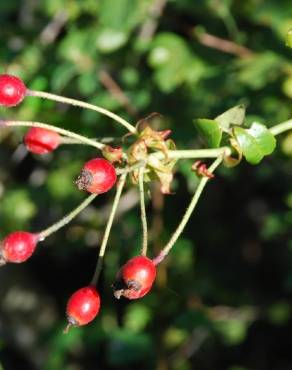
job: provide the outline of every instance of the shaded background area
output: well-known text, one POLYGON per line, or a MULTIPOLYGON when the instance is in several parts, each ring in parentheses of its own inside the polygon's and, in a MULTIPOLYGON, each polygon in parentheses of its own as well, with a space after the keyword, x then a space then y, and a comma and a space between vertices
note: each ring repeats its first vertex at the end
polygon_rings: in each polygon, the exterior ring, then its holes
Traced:
MULTIPOLYGON (((189 225, 168 259, 160 266, 157 281, 151 293, 142 300, 134 302, 114 301, 110 287, 119 266, 139 250, 141 239, 137 192, 128 185, 113 231, 99 287, 103 301, 101 313, 92 325, 73 330, 66 336, 62 334, 66 301, 73 291, 88 283, 93 273, 98 247, 114 192, 99 198, 68 226, 46 240, 31 260, 20 266, 8 265, 0 270, 0 362, 4 370, 18 369, 67 370, 115 369, 236 370, 287 370, 292 368, 291 342, 292 338, 291 304, 292 286, 292 133, 280 139, 275 153, 255 167, 243 163, 235 169, 221 168, 215 180, 210 183, 189 225)), ((235 104, 242 103, 247 106, 247 123, 257 120, 269 126, 291 118, 292 76, 291 51, 284 46, 285 35, 292 24, 291 0, 200 0, 99 0, 66 1, 58 0, 0 1, 0 71, 20 75, 30 88, 49 91, 95 103, 119 114, 134 123, 152 112, 163 114, 159 129, 170 128, 179 148, 196 148, 202 145, 192 124, 194 117, 214 117, 235 104)), ((85 160, 97 155, 94 149, 80 146, 63 146, 51 155, 41 157, 28 154, 21 143, 24 129, 1 129, 0 134, 0 237, 16 229, 39 230, 54 222, 77 205, 86 196, 74 187, 73 180, 85 160)), ((28 97, 17 109, 1 109, 1 117, 50 123, 93 137, 122 137, 126 132, 112 121, 98 114, 28 97)), ((154 255, 168 239, 183 213, 198 180, 190 170, 192 162, 182 160, 177 168, 172 195, 163 197, 154 185, 147 209, 151 231, 150 255, 154 255)))

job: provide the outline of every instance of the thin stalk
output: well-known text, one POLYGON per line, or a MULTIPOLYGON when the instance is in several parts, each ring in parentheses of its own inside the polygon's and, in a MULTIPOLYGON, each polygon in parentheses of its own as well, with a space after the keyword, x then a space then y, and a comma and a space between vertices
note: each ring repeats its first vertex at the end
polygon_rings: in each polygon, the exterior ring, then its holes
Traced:
POLYGON ((131 166, 123 168, 117 168, 116 171, 117 175, 128 173, 129 173, 135 170, 140 169, 140 168, 145 166, 146 165, 146 161, 140 161, 131 166))
POLYGON ((90 139, 86 137, 61 128, 47 124, 38 122, 26 121, 1 120, 0 122, 0 126, 9 127, 21 127, 19 126, 28 127, 37 127, 46 129, 57 132, 58 133, 65 136, 76 140, 80 142, 81 143, 95 147, 100 150, 104 148, 105 144, 103 144, 93 139, 90 139))
POLYGON ((147 252, 148 242, 148 234, 147 221, 145 203, 144 182, 144 169, 143 167, 139 169, 139 173, 138 180, 139 184, 140 202, 141 223, 142 225, 143 239, 142 244, 141 255, 146 256, 147 252))
MULTIPOLYGON (((64 144, 84 144, 79 140, 68 137, 64 137, 64 135, 61 139, 61 143, 64 144)), ((102 144, 107 144, 111 143, 116 139, 111 137, 106 137, 104 138, 99 138, 101 139, 95 138, 90 138, 90 140, 92 140, 96 142, 100 142, 102 144)))
MULTIPOLYGON (((170 150, 167 152, 168 156, 168 159, 184 159, 207 158, 216 158, 224 154, 228 155, 231 152, 229 147, 220 147, 222 148, 211 149, 177 150, 170 150)), ((147 162, 151 162, 151 158, 164 159, 166 154, 161 152, 156 152, 149 155, 147 159, 138 162, 131 166, 123 168, 117 168, 116 170, 117 174, 129 173, 135 170, 137 170, 147 165, 147 162)), ((144 174, 146 170, 147 171, 144 167, 144 174)))
POLYGON ((71 105, 80 107, 86 109, 92 110, 98 112, 111 118, 122 125, 130 132, 135 135, 137 132, 136 128, 124 119, 117 115, 111 112, 104 108, 88 103, 74 99, 69 98, 41 91, 28 90, 27 95, 29 96, 38 97, 59 102, 71 105))
MULTIPOLYGON (((171 159, 184 159, 205 158, 216 158, 220 156, 228 151, 230 151, 230 147, 220 147, 222 148, 210 149, 206 149, 176 150, 171 150, 167 151, 168 158, 171 159)), ((150 158, 152 156, 158 158, 156 159, 161 159, 165 158, 165 154, 161 152, 157 152, 149 155, 150 158)))
MULTIPOLYGON (((166 245, 161 251, 158 256, 153 259, 153 263, 156 265, 160 263, 168 254, 177 240, 180 236, 183 231, 193 212, 203 191, 203 190, 207 183, 209 179, 208 177, 202 177, 196 190, 186 211, 182 219, 177 228, 166 245)), ((223 160, 223 156, 219 156, 208 169, 209 173, 213 173, 223 160)))
POLYGON ((60 229, 70 222, 73 219, 82 211, 96 198, 97 194, 91 194, 77 207, 72 211, 56 223, 55 223, 51 226, 38 233, 38 237, 40 241, 42 241, 47 237, 60 229))
POLYGON ((292 129, 292 119, 291 119, 289 120, 288 120, 272 127, 268 130, 275 136, 282 133, 288 130, 292 129))
POLYGON ((124 174, 120 177, 116 193, 109 218, 106 227, 99 252, 98 258, 95 270, 93 277, 91 281, 91 285, 97 285, 97 284, 100 274, 103 262, 104 256, 108 241, 115 214, 116 214, 117 209, 122 192, 125 182, 127 174, 124 174))

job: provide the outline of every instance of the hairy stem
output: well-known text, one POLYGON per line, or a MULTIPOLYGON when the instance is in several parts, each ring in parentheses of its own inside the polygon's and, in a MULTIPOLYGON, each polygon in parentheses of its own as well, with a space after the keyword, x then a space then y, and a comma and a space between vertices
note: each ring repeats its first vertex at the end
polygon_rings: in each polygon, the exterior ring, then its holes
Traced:
POLYGON ((146 163, 146 161, 138 161, 138 162, 131 166, 126 167, 122 168, 118 168, 117 167, 116 172, 119 176, 119 174, 129 173, 139 169, 142 167, 145 167, 146 163))
POLYGON ((124 174, 120 177, 114 201, 112 207, 110 215, 106 226, 101 245, 99 252, 98 258, 95 271, 93 277, 91 281, 91 285, 96 285, 98 281, 100 274, 103 262, 104 256, 108 241, 115 214, 116 214, 117 209, 122 192, 125 182, 127 174, 124 174))
POLYGON ((275 136, 282 133, 288 130, 292 129, 292 119, 291 119, 289 120, 288 120, 272 127, 268 130, 275 136))
MULTIPOLYGON (((153 259, 153 263, 156 265, 160 263, 168 254, 177 240, 180 236, 184 229, 191 216, 206 185, 210 177, 202 177, 196 190, 186 211, 182 219, 177 228, 166 245, 159 254, 158 256, 153 259)), ((223 156, 219 156, 208 169, 209 173, 213 173, 223 160, 223 156)))
POLYGON ((139 170, 139 176, 138 180, 139 184, 140 202, 141 221, 143 234, 143 239, 142 244, 141 255, 146 256, 147 252, 148 242, 148 235, 147 220, 145 204, 144 182, 144 169, 142 166, 139 170))
MULTIPOLYGON (((221 155, 231 150, 230 149, 229 147, 219 147, 221 148, 211 149, 201 149, 179 150, 169 150, 167 153, 169 159, 179 159, 212 158, 216 158, 221 155)), ((157 152, 149 155, 150 156, 148 157, 153 156, 159 159, 163 159, 165 156, 165 154, 161 152, 157 152)))
POLYGON ((108 110, 104 108, 88 103, 74 99, 68 98, 54 94, 49 93, 41 91, 28 90, 27 95, 29 96, 38 97, 59 102, 71 105, 80 107, 86 109, 92 110, 98 112, 111 118, 122 125, 130 132, 133 134, 137 134, 136 128, 124 119, 108 110))
POLYGON ((61 219, 58 222, 38 233, 39 240, 42 241, 47 237, 60 229, 70 222, 73 219, 82 211, 96 198, 97 194, 91 194, 78 206, 72 211, 61 219))
POLYGON ((35 127, 42 128, 57 132, 58 133, 65 136, 73 139, 81 143, 95 147, 100 150, 104 148, 105 144, 103 144, 93 139, 90 139, 82 135, 77 134, 67 130, 51 125, 39 122, 23 121, 1 120, 0 122, 0 126, 9 127, 21 127, 19 126, 28 127, 35 127))

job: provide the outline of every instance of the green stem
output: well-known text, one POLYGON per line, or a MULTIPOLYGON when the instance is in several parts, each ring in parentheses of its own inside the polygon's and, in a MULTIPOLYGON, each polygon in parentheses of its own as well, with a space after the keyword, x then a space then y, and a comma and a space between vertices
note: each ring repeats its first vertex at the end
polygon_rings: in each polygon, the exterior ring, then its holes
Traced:
POLYGON ((72 211, 61 219, 58 222, 38 233, 37 234, 40 241, 42 241, 47 237, 57 231, 61 228, 67 224, 73 219, 82 211, 96 198, 97 194, 91 194, 78 206, 72 211))
MULTIPOLYGON (((159 254, 158 256, 153 259, 153 263, 156 265, 160 263, 168 254, 177 240, 180 236, 183 231, 193 212, 196 206, 204 188, 209 180, 209 177, 202 177, 196 190, 186 211, 182 219, 177 228, 171 237, 169 241, 159 254)), ((213 173, 223 160, 223 156, 219 156, 208 169, 209 173, 213 173)))
MULTIPOLYGON (((228 151, 230 151, 230 147, 221 147, 219 148, 214 149, 210 149, 178 150, 170 150, 167 152, 169 160, 170 159, 184 159, 205 158, 216 158, 220 156, 228 151)), ((161 152, 157 152, 149 155, 150 158, 152 156, 158 158, 156 159, 161 159, 165 158, 165 154, 161 152)))
MULTIPOLYGON (((170 150, 166 153, 168 153, 168 159, 186 159, 207 158, 216 158, 224 154, 228 155, 232 152, 229 147, 220 147, 222 148, 211 149, 177 150, 170 150)), ((146 166, 148 161, 151 162, 151 158, 155 157, 157 159, 165 159, 165 154, 161 152, 156 152, 149 155, 147 159, 138 162, 131 166, 123 168, 117 168, 116 170, 117 174, 129 173, 133 171, 141 168, 146 166)), ((144 171, 145 173, 145 168, 144 171)))
POLYGON ((113 223, 114 217, 116 213, 119 202, 125 182, 127 174, 124 174, 120 177, 116 193, 109 218, 106 227, 101 245, 95 270, 93 277, 91 281, 91 285, 96 285, 98 281, 102 266, 105 252, 111 229, 113 223))
POLYGON ((35 127, 42 128, 57 132, 58 133, 65 136, 76 140, 84 144, 89 145, 95 147, 100 150, 104 148, 105 144, 103 144, 92 139, 90 139, 86 137, 61 128, 47 124, 38 122, 24 121, 23 121, 1 120, 1 126, 8 127, 17 127, 21 126, 28 127, 35 127))
POLYGON ((132 171, 142 168, 140 167, 145 167, 146 163, 146 161, 140 161, 131 166, 123 168, 117 168, 116 171, 117 175, 133 172, 132 171))
MULTIPOLYGON (((61 139, 61 143, 64 144, 83 144, 80 140, 74 139, 70 137, 64 137, 64 135, 61 139)), ((100 143, 105 145, 111 143, 116 139, 111 137, 110 137, 107 137, 103 138, 99 138, 101 139, 95 138, 91 138, 89 139, 96 142, 100 142, 100 143)))
POLYGON ((80 107, 86 109, 92 110, 98 112, 111 118, 122 125, 130 132, 133 134, 137 134, 137 132, 136 128, 124 119, 117 115, 101 107, 74 99, 68 98, 54 94, 49 93, 41 91, 28 90, 27 95, 29 96, 38 97, 59 102, 71 105, 80 107))
POLYGON ((140 203, 141 220, 143 235, 143 240, 142 244, 141 255, 146 256, 147 252, 148 242, 148 235, 147 220, 145 204, 144 183, 144 169, 142 166, 139 170, 138 182, 139 182, 140 203))
POLYGON ((282 133, 288 130, 292 129, 292 119, 291 119, 289 120, 288 120, 272 127, 268 130, 275 136, 282 133))

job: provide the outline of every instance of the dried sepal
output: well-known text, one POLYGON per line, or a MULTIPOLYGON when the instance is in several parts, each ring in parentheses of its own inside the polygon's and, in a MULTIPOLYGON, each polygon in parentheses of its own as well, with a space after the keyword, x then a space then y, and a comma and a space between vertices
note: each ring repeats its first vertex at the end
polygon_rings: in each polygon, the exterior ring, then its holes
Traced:
POLYGON ((197 176, 202 177, 206 177, 210 179, 215 177, 214 174, 209 171, 206 164, 199 160, 192 165, 192 170, 196 172, 197 176))

